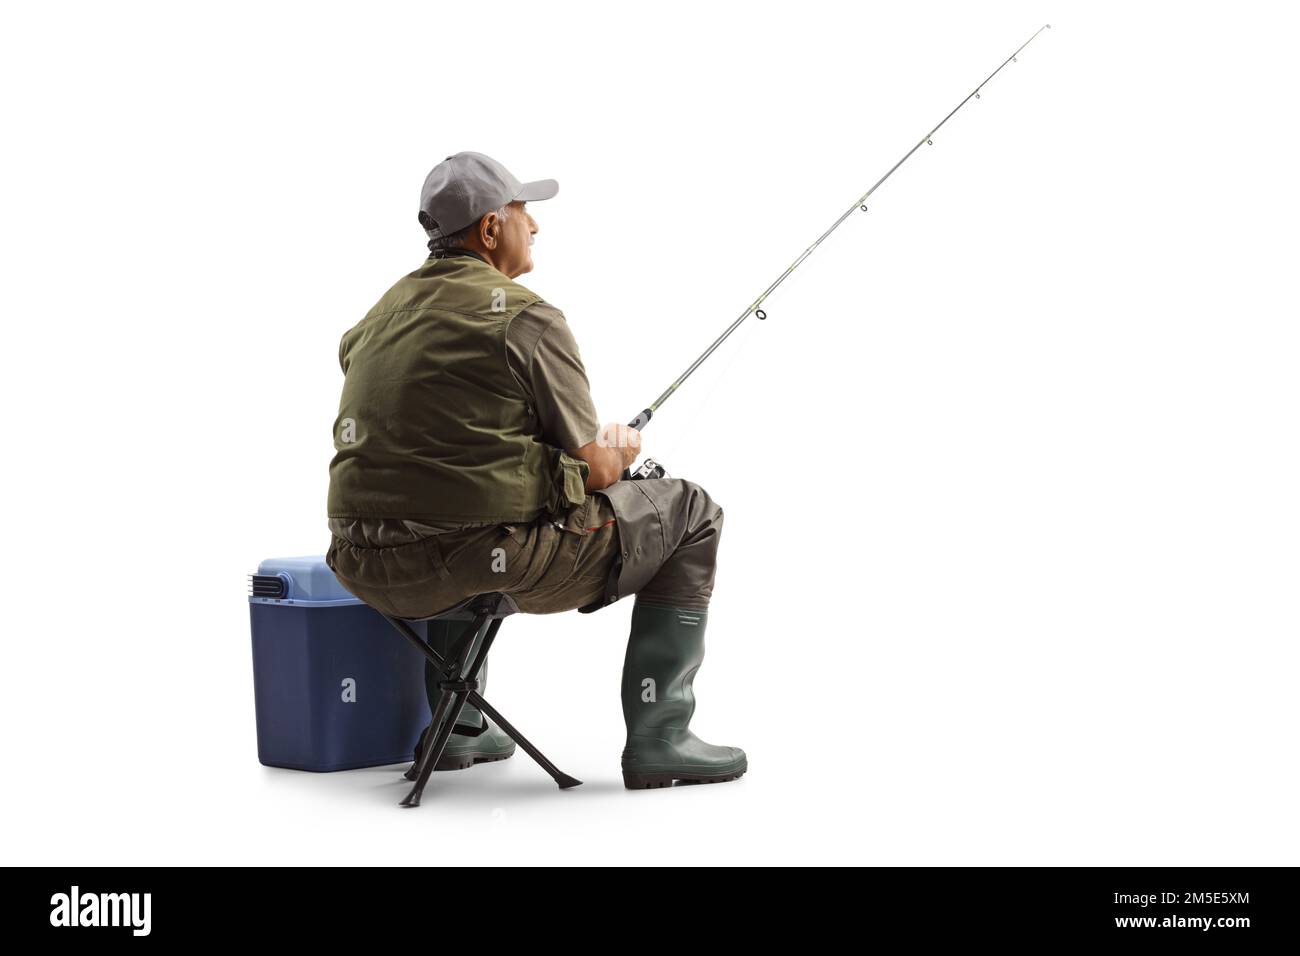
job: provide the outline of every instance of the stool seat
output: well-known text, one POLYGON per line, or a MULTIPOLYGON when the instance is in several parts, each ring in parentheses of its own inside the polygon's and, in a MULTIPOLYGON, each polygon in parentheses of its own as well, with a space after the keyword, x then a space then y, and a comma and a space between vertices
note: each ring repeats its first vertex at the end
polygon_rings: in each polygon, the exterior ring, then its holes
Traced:
POLYGON ((486 592, 478 595, 473 595, 454 605, 430 615, 421 617, 404 617, 399 619, 414 623, 438 620, 473 620, 475 616, 474 608, 480 605, 485 606, 491 601, 492 607, 489 619, 494 620, 512 615, 520 612, 518 607, 510 596, 499 592, 486 592))

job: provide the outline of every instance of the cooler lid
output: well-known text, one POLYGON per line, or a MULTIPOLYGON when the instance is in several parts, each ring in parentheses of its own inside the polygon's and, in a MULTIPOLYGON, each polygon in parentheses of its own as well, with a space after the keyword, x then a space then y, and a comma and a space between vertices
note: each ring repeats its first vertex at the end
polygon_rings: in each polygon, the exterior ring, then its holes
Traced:
POLYGON ((256 603, 301 606, 334 606, 355 605, 364 603, 343 588, 321 555, 267 559, 260 563, 255 574, 249 577, 249 602, 256 603))

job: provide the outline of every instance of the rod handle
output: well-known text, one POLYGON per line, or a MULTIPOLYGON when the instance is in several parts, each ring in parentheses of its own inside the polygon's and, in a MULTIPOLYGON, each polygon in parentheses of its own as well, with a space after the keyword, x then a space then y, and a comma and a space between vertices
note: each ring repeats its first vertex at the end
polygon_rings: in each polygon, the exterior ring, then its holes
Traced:
MULTIPOLYGON (((639 431, 652 419, 653 412, 651 408, 646 408, 639 413, 628 423, 628 427, 633 428, 639 431)), ((630 480, 632 476, 630 468, 624 470, 620 477, 620 480, 630 480)))

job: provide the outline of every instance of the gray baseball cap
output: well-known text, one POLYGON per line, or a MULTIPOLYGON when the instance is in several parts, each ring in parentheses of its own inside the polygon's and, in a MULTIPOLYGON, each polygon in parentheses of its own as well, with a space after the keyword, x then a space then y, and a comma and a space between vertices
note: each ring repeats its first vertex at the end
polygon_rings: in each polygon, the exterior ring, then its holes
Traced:
POLYGON ((454 154, 435 166, 426 178, 421 193, 419 222, 431 238, 451 234, 473 223, 488 213, 513 201, 533 201, 549 199, 558 193, 558 183, 552 179, 522 183, 499 162, 481 153, 465 151, 454 154))

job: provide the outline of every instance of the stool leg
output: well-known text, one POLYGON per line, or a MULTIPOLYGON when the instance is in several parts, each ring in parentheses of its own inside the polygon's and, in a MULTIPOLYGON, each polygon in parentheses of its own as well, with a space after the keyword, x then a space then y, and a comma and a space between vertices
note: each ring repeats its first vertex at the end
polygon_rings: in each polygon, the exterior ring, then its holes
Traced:
MULTIPOLYGON (((443 680, 454 679, 460 675, 448 672, 452 660, 445 660, 424 641, 406 621, 384 615, 385 619, 437 670, 443 680)), ((452 659, 463 660, 473 640, 477 638, 487 616, 479 615, 470 623, 460 641, 450 648, 452 659)), ((421 737, 421 758, 435 737, 439 724, 436 718, 438 709, 435 704, 433 718, 421 737)), ((403 775, 405 779, 412 781, 417 780, 422 759, 414 763, 403 775)))
MULTIPOLYGON (((458 708, 456 716, 449 716, 456 695, 448 691, 440 691, 430 722, 422 737, 422 746, 420 758, 402 775, 409 781, 416 781, 423 772, 431 749, 436 747, 437 755, 434 759, 434 765, 447 745, 452 729, 445 734, 440 734, 445 726, 453 729, 459 713, 458 708)), ((448 676, 444 673, 442 680, 447 680, 448 676)))
POLYGON ((467 700, 492 720, 504 731, 554 779, 560 789, 566 789, 581 785, 582 781, 563 773, 518 730, 476 692, 469 694, 467 700))
MULTIPOLYGON (((404 807, 417 807, 434 767, 441 756, 474 686, 470 680, 470 687, 464 690, 442 689, 431 725, 438 729, 422 753, 414 786, 400 804, 404 807)), ((487 624, 485 617, 476 618, 477 629, 468 647, 456 649, 455 659, 467 663, 454 665, 444 670, 444 683, 465 683, 468 675, 474 675, 478 673, 501 624, 500 617, 487 624), (445 679, 449 671, 455 671, 451 679, 445 679)))

